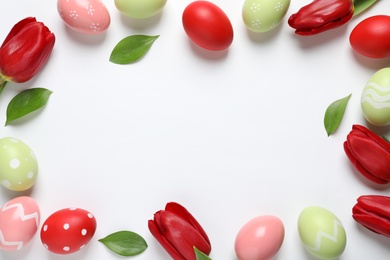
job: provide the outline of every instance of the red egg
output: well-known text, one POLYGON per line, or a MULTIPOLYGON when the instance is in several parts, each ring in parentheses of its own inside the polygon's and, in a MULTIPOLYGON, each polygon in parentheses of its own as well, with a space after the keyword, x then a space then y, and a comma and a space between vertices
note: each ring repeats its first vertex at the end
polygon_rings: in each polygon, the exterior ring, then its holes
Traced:
POLYGON ((216 51, 227 49, 231 44, 233 40, 233 30, 232 25, 227 15, 216 5, 207 1, 194 1, 187 6, 184 11, 182 17, 182 21, 184 29, 189 38, 196 44, 205 49, 216 51))
POLYGON ((43 245, 50 251, 57 254, 68 254, 73 253, 83 248, 92 238, 96 230, 96 219, 91 213, 85 210, 77 208, 66 208, 58 211, 49 216, 42 226, 40 235, 43 245))
POLYGON ((362 55, 372 58, 381 58, 390 57, 390 16, 384 15, 376 15, 365 19, 355 26, 350 35, 350 44, 354 50, 362 55))

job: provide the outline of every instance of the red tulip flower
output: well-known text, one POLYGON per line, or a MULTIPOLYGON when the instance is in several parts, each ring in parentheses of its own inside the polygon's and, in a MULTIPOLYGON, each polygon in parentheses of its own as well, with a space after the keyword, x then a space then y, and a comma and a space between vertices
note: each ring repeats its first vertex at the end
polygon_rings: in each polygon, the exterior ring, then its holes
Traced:
POLYGON ((390 143, 381 137, 377 135, 365 127, 360 125, 353 125, 352 131, 348 134, 347 139, 344 143, 344 149, 350 161, 360 173, 368 179, 379 184, 385 184, 390 182, 390 143))
POLYGON ((314 0, 313 2, 303 7, 296 13, 290 16, 288 20, 288 24, 293 28, 296 29, 295 33, 301 35, 312 35, 320 33, 324 31, 336 28, 348 22, 353 16, 354 10, 353 0, 314 0))
POLYGON ((357 200, 357 204, 352 208, 353 217, 357 222, 370 230, 374 232, 385 236, 390 237, 390 197, 383 196, 377 195, 362 195, 357 200))
POLYGON ((37 22, 35 18, 31 17, 28 17, 16 23, 5 39, 0 48, 0 86, 9 81, 20 83, 30 80, 43 66, 46 62, 54 46, 55 40, 55 35, 41 22, 37 22))
POLYGON ((174 260, 196 260, 194 248, 195 247, 200 251, 207 255, 209 255, 211 251, 211 247, 209 239, 206 233, 197 221, 184 207, 179 204, 174 202, 171 202, 166 204, 165 210, 160 210, 154 214, 154 219, 148 221, 148 227, 151 233, 174 260))

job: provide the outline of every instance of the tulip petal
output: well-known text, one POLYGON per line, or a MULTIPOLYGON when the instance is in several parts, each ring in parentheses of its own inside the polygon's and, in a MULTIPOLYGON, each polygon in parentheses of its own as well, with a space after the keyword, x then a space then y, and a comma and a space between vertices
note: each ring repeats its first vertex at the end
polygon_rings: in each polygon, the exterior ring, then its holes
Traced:
POLYGON ((53 48, 55 41, 55 37, 43 23, 32 21, 36 18, 27 18, 18 23, 11 31, 0 50, 0 74, 8 81, 12 81, 20 83, 31 79, 43 66, 46 62, 53 48))
POLYGON ((390 153, 390 143, 370 130, 367 128, 361 125, 353 125, 352 130, 355 134, 358 134, 360 131, 360 133, 362 136, 366 136, 371 138, 379 145, 385 150, 389 153, 390 153), (354 131, 354 130, 358 130, 358 131, 354 131))
POLYGON ((185 220, 177 215, 169 211, 160 211, 160 221, 156 223, 163 235, 180 253, 186 260, 196 260, 195 253, 193 248, 194 246, 204 253, 208 255, 211 251, 210 245, 196 229, 190 224, 185 220))
POLYGON ((302 35, 311 35, 315 34, 338 27, 348 22, 352 18, 353 14, 353 1, 349 0, 314 0, 313 2, 303 7, 296 13, 290 16, 288 20, 288 23, 291 27, 296 29, 295 33, 302 35))
POLYGON ((356 203, 352 210, 352 216, 357 222, 373 232, 386 236, 390 237, 390 197, 383 196, 379 195, 363 195, 358 198, 356 203))
POLYGON ((3 43, 0 48, 1 48, 16 35, 24 28, 27 24, 36 22, 36 18, 34 17, 28 17, 24 19, 15 24, 5 39, 3 43))
POLYGON ((387 184, 388 182, 376 177, 366 170, 355 158, 352 154, 348 146, 348 141, 344 142, 344 150, 346 154, 350 161, 361 174, 368 179, 376 183, 381 184, 387 184))
POLYGON ((377 143, 370 138, 364 137, 357 135, 352 131, 347 137, 347 141, 349 150, 353 156, 366 171, 378 178, 384 181, 388 182, 390 179, 390 154, 377 143))
MULTIPOLYGON (((317 27, 310 30, 310 35, 318 34, 319 33, 333 29, 337 28, 343 25, 349 21, 352 17, 353 15, 353 11, 351 11, 348 15, 337 20, 331 21, 325 24, 320 27, 317 27)), ((295 33, 302 35, 306 35, 308 34, 304 32, 306 31, 298 31, 295 33)))
POLYGON ((379 218, 375 216, 368 215, 354 214, 353 216, 354 220, 368 229, 376 233, 381 234, 385 236, 390 237, 390 224, 389 220, 381 218, 379 218))
POLYGON ((366 211, 371 213, 377 215, 382 218, 389 219, 390 221, 390 197, 378 195, 362 195, 364 196, 360 196, 357 200, 360 207, 358 208, 364 208, 366 211))
POLYGON ((207 242, 209 244, 211 244, 209 239, 206 233, 202 227, 199 223, 188 210, 181 205, 177 203, 173 202, 170 202, 166 204, 165 210, 170 211, 181 217, 194 227, 202 236, 207 242))
POLYGON ((186 260, 172 245, 161 233, 155 222, 156 221, 150 220, 148 222, 148 227, 151 233, 154 237, 166 251, 173 259, 178 260, 186 260))

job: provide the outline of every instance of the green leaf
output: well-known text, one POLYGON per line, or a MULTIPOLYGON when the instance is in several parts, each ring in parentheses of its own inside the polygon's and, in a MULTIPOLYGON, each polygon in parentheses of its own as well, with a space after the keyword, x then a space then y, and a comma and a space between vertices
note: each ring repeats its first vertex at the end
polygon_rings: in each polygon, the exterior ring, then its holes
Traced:
POLYGON ((160 35, 153 36, 143 35, 133 35, 127 37, 123 39, 116 45, 111 53, 110 57, 110 61, 116 64, 126 64, 133 63, 137 61, 145 55, 151 47, 154 42, 160 35))
POLYGON ((136 233, 129 231, 119 231, 109 235, 104 238, 97 240, 102 243, 113 252, 119 255, 124 256, 134 256, 139 254, 145 251, 148 246, 146 242, 143 237, 142 237, 136 233))
POLYGON ((53 92, 44 88, 33 88, 21 92, 12 99, 8 105, 6 113, 6 117, 7 117, 5 125, 7 125, 11 122, 28 114, 44 106, 47 102, 49 97, 53 92))
POLYGON ((349 95, 341 99, 335 101, 331 104, 328 107, 325 113, 324 120, 324 125, 328 135, 329 136, 336 130, 341 122, 348 102, 352 94, 349 94, 349 95))
POLYGON ((389 138, 385 136, 381 136, 385 141, 390 142, 390 139, 389 138))
POLYGON ((195 247, 194 247, 196 258, 196 260, 213 260, 210 257, 205 254, 195 247))
POLYGON ((5 81, 1 84, 0 85, 0 94, 2 92, 5 87, 7 83, 7 81, 5 81))
POLYGON ((353 16, 355 16, 359 14, 367 9, 379 0, 355 0, 354 3, 354 12, 353 16))

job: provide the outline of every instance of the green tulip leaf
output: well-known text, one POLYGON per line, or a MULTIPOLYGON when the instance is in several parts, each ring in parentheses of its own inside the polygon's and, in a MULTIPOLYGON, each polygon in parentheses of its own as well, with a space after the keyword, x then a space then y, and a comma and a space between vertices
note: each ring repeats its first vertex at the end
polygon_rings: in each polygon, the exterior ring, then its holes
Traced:
POLYGON ((385 141, 390 142, 390 139, 389 138, 385 136, 381 136, 385 141))
POLYGON ((113 252, 121 256, 134 256, 140 254, 146 250, 148 246, 146 242, 143 237, 142 237, 136 233, 129 231, 119 231, 109 235, 104 238, 97 240, 102 243, 109 249, 113 252))
POLYGON ((328 107, 325 113, 324 120, 324 125, 328 135, 329 136, 336 131, 341 122, 345 112, 346 107, 350 98, 352 94, 349 94, 349 95, 341 99, 335 101, 331 104, 328 107))
POLYGON ((12 99, 8 105, 6 113, 6 121, 5 125, 7 125, 13 121, 41 108, 47 103, 49 97, 53 92, 49 90, 44 88, 34 88, 28 89, 23 91, 18 94, 12 99))
POLYGON ((195 253, 196 257, 196 260, 213 260, 210 257, 205 254, 195 247, 194 248, 195 253))
POLYGON ((1 84, 0 85, 0 94, 2 92, 5 87, 7 83, 7 81, 5 81, 1 84))
POLYGON ((153 36, 143 35, 133 35, 127 37, 123 39, 116 45, 111 53, 109 60, 116 64, 126 64, 133 63, 137 61, 143 57, 149 50, 154 42, 160 35, 153 36))
POLYGON ((379 0, 355 0, 354 3, 354 13, 353 15, 355 16, 361 13, 367 9, 379 0))

